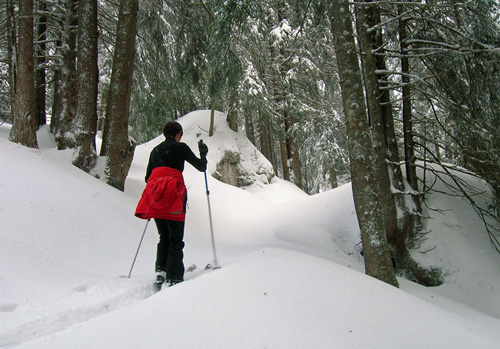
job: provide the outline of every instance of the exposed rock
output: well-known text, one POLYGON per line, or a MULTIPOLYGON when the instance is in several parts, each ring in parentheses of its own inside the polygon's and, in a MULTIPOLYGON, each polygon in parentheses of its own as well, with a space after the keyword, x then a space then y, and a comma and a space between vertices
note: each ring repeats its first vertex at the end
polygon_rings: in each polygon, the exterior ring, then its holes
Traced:
POLYGON ((256 181, 263 182, 263 177, 265 182, 269 183, 273 176, 273 173, 259 173, 260 171, 254 174, 250 173, 243 168, 240 153, 226 150, 221 160, 217 165, 216 172, 212 174, 213 177, 225 183, 238 187, 246 187, 255 183, 256 181))

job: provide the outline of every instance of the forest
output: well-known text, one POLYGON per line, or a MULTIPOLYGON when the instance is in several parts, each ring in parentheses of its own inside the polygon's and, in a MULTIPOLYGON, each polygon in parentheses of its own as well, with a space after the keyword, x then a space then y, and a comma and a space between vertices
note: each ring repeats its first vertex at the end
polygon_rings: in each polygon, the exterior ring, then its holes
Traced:
POLYGON ((497 0, 191 0, 5 0, 0 5, 0 122, 12 124, 9 140, 37 149, 36 131, 43 125, 49 125, 59 149, 74 149, 74 165, 122 191, 136 146, 159 135, 165 122, 199 109, 223 111, 232 130, 241 130, 273 165, 275 175, 290 181, 311 195, 351 182, 362 239, 366 273, 397 287, 396 272, 424 285, 438 285, 442 280, 439 271, 421 268, 408 253, 422 237, 422 212, 426 196, 434 188, 425 184, 425 173, 452 178, 453 192, 470 203, 486 225, 493 248, 499 251, 500 155, 500 5, 497 0), (456 172, 471 172, 489 184, 492 193, 478 193, 454 176, 456 172), (489 195, 489 207, 478 206, 475 197, 489 195), (96 149, 96 136, 102 137, 102 148, 96 149))

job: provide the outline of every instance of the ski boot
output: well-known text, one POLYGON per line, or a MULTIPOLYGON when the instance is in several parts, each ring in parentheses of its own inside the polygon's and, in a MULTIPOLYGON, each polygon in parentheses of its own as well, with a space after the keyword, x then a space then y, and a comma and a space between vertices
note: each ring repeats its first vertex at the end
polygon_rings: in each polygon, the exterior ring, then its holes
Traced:
POLYGON ((164 271, 158 270, 156 273, 156 279, 154 285, 156 291, 160 291, 162 289, 162 285, 165 283, 166 277, 166 272, 164 271))

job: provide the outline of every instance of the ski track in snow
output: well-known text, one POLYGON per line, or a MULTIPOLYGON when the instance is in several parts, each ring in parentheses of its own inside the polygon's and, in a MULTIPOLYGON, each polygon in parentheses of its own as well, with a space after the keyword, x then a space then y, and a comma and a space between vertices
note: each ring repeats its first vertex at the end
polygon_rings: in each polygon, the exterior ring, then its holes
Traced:
POLYGON ((13 318, 8 325, 0 330, 0 347, 4 348, 13 346, 64 330, 69 327, 101 315, 127 306, 148 298, 155 293, 151 283, 145 282, 140 284, 136 281, 117 277, 101 284, 89 285, 81 285, 71 290, 69 294, 61 299, 57 299, 44 303, 29 303, 24 305, 10 304, 8 308, 2 306, 3 312, 10 311, 13 318), (18 311, 19 317, 14 313, 18 311))
MULTIPOLYGON (((129 279, 124 276, 118 277, 99 284, 91 285, 84 284, 73 288, 69 294, 61 299, 55 299, 47 303, 35 304, 28 304, 21 306, 17 304, 8 304, 0 305, 0 312, 20 312, 20 319, 30 318, 30 320, 21 322, 14 319, 7 327, 0 330, 0 348, 6 348, 39 338, 57 333, 75 325, 79 324, 112 311, 134 304, 150 297, 157 293, 154 289, 152 280, 141 278, 139 280, 129 279)), ((207 273, 214 272, 214 268, 205 269, 196 267, 192 271, 186 271, 185 282, 207 273)))

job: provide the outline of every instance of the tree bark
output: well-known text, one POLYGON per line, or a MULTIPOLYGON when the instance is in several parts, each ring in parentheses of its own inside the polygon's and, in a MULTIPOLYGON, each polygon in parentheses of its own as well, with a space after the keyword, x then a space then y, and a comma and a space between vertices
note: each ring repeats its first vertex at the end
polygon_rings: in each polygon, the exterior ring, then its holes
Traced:
POLYGON ((233 93, 231 94, 230 99, 230 103, 229 109, 227 115, 227 121, 230 129, 236 132, 238 131, 238 103, 238 91, 235 89, 233 93))
POLYGON ((294 140, 292 132, 293 127, 295 120, 291 117, 289 112, 285 112, 284 116, 286 128, 286 136, 285 134, 287 157, 291 164, 290 163, 293 176, 293 181, 295 185, 301 189, 303 188, 302 179, 303 181, 299 151, 297 144, 294 140))
MULTIPOLYGON (((387 235, 389 240, 395 250, 399 246, 406 246, 407 242, 412 243, 408 240, 411 231, 415 231, 415 216, 411 211, 406 202, 406 188, 400 164, 400 158, 394 123, 393 116, 393 111, 391 99, 388 86, 388 77, 386 71, 388 70, 386 66, 383 47, 384 43, 381 29, 376 29, 372 37, 373 43, 373 49, 377 49, 378 54, 375 57, 377 70, 383 72, 378 74, 378 80, 380 89, 380 100, 383 117, 383 122, 385 129, 385 139, 387 150, 388 166, 392 185, 396 190, 394 196, 396 205, 403 214, 402 218, 403 222, 399 226, 399 234, 396 236, 387 235)), ((380 12, 377 5, 367 7, 367 25, 371 28, 381 24, 380 12)))
POLYGON ((414 217, 405 203, 404 194, 405 189, 399 164, 399 156, 396 144, 391 103, 388 94, 383 98, 383 94, 380 88, 380 82, 377 70, 385 70, 385 64, 382 59, 378 61, 374 53, 384 45, 376 30, 368 31, 380 23, 380 18, 375 4, 359 4, 357 8, 357 15, 359 39, 364 57, 366 80, 366 93, 372 128, 372 137, 374 144, 375 164, 380 187, 379 197, 382 201, 383 217, 388 241, 396 269, 418 283, 428 286, 435 286, 441 283, 440 273, 435 270, 427 270, 421 267, 414 261, 409 252, 407 242, 409 233, 414 231, 414 217), (403 215, 402 224, 398 225, 396 203, 403 215), (394 196, 391 191, 392 186, 400 191, 394 196), (389 150, 389 144, 395 145, 389 150), (393 174, 389 177, 389 169, 393 174))
POLYGON ((54 75, 54 94, 52 110, 51 130, 55 137, 58 149, 74 148, 76 144, 72 132, 77 107, 76 76, 76 47, 77 33, 78 19, 75 11, 77 0, 65 0, 64 5, 67 14, 63 21, 61 30, 62 34, 58 42, 58 52, 60 56, 58 60, 54 75))
POLYGON ((35 41, 38 42, 36 46, 37 50, 35 59, 36 63, 35 83, 36 95, 36 111, 39 125, 44 125, 47 123, 46 112, 46 72, 45 65, 47 61, 46 57, 47 21, 47 16, 45 15, 47 7, 45 2, 39 1, 39 10, 41 14, 39 15, 37 27, 37 37, 35 41))
MULTIPOLYGON (((404 141, 404 149, 407 180, 413 191, 412 198, 416 208, 417 215, 422 213, 422 209, 420 199, 418 192, 418 178, 416 172, 416 158, 414 152, 413 127, 412 120, 412 106, 410 80, 409 76, 410 72, 408 53, 408 46, 406 42, 407 37, 406 24, 405 18, 399 18, 399 34, 401 61, 402 83, 402 109, 404 141)), ((399 4, 398 11, 400 14, 404 11, 403 7, 399 4)))
POLYGON ((290 153, 290 157, 292 161, 292 165, 293 181, 296 186, 301 189, 303 189, 303 178, 301 165, 298 146, 297 145, 295 141, 290 137, 288 138, 290 153))
POLYGON ((211 107, 210 112, 211 110, 210 116, 209 133, 209 137, 212 137, 214 133, 214 126, 215 108, 215 100, 213 97, 211 100, 211 107))
POLYGON ((387 236, 390 242, 395 240, 399 234, 397 222, 397 212, 393 195, 391 189, 391 181, 389 175, 387 160, 387 151, 383 113, 380 99, 381 93, 377 73, 377 65, 374 51, 375 47, 374 42, 373 33, 368 31, 371 20, 369 10, 366 6, 358 5, 356 8, 358 36, 362 52, 365 71, 366 91, 366 97, 372 133, 372 141, 373 143, 375 168, 378 180, 379 187, 379 191, 378 195, 381 202, 382 215, 387 236))
POLYGON ((73 164, 83 170, 89 172, 94 168, 97 155, 96 150, 95 138, 97 130, 97 105, 98 83, 98 65, 97 60, 98 56, 97 47, 97 0, 80 0, 78 9, 79 27, 78 33, 77 72, 77 83, 78 103, 75 128, 75 136, 78 147, 78 154, 73 164))
POLYGON ((338 187, 337 175, 337 172, 334 167, 333 164, 331 164, 329 170, 329 178, 330 184, 333 190, 334 189, 338 187))
MULTIPOLYGON (((263 119, 261 115, 259 118, 259 131, 260 147, 262 154, 271 162, 275 175, 277 172, 277 167, 275 158, 272 145, 273 143, 269 127, 269 121, 263 119)), ((261 113, 261 111, 258 112, 261 113)))
POLYGON ((14 19, 14 10, 12 0, 7 0, 6 7, 7 35, 8 71, 9 79, 8 77, 9 85, 9 98, 11 106, 10 109, 11 114, 12 122, 14 121, 15 113, 15 93, 16 71, 16 59, 15 61, 16 53, 16 27, 14 19))
POLYGON ((34 50, 33 39, 34 35, 33 26, 33 0, 19 0, 19 30, 17 56, 18 57, 17 70, 17 80, 15 84, 16 89, 15 96, 15 111, 12 126, 9 137, 11 141, 33 148, 38 148, 36 133, 38 126, 38 121, 36 117, 35 104, 34 71, 34 50))
POLYGON ((283 118, 281 118, 278 122, 278 126, 281 128, 279 132, 279 144, 281 159, 282 168, 283 174, 283 178, 288 181, 290 181, 290 173, 288 160, 288 156, 286 136, 287 131, 286 126, 286 125, 283 118))
POLYGON ((255 134, 254 123, 252 117, 253 116, 249 113, 245 113, 244 120, 245 118, 245 133, 250 142, 255 145, 255 134))
POLYGON ((106 121, 100 155, 108 157, 106 167, 107 183, 120 190, 124 190, 124 183, 130 167, 135 149, 135 143, 130 140, 128 134, 130 97, 133 69, 133 64, 135 52, 136 27, 138 7, 138 0, 121 0, 119 10, 117 32, 109 96, 106 112, 106 121))
POLYGON ((352 185, 355 206, 361 233, 366 274, 397 287, 398 283, 396 279, 389 251, 383 222, 381 218, 380 202, 378 196, 377 181, 372 153, 372 144, 366 114, 361 73, 359 67, 348 0, 339 0, 333 2, 330 13, 341 86, 344 112, 347 121, 348 145, 351 165, 352 185))

